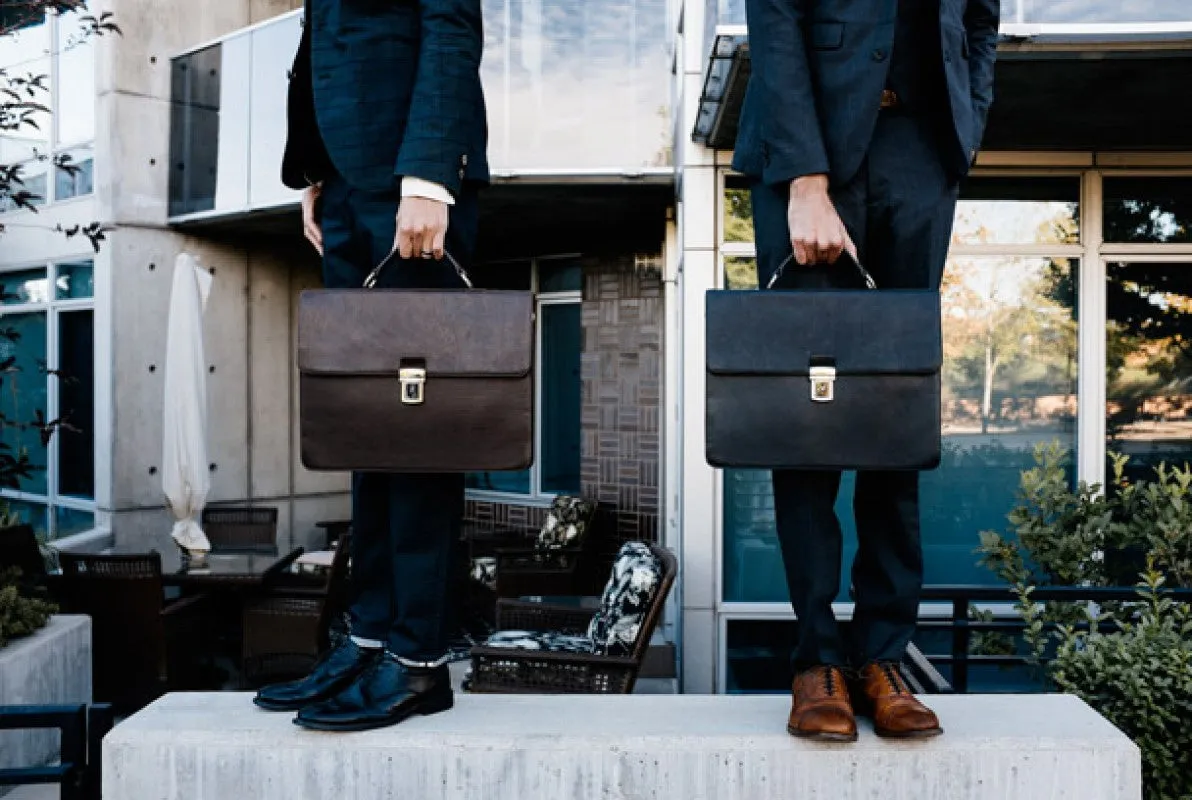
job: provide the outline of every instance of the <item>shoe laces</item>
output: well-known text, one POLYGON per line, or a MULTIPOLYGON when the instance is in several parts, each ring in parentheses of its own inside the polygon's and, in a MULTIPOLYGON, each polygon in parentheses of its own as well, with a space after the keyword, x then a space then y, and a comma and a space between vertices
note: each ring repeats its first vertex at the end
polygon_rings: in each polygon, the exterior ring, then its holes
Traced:
POLYGON ((908 692, 897 669, 896 665, 890 662, 883 662, 878 665, 888 682, 894 694, 902 694, 908 692))
POLYGON ((836 691, 836 687, 835 670, 830 667, 824 667, 822 672, 826 694, 830 697, 835 695, 836 691))

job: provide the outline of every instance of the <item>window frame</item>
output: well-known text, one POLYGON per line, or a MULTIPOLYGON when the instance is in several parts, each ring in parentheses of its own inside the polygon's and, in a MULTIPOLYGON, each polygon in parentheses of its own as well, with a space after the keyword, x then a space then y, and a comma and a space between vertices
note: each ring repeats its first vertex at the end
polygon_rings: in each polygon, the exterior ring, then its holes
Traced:
MULTIPOLYGON (((82 311, 92 311, 94 327, 95 295, 79 298, 59 298, 56 293, 60 267, 90 262, 93 271, 97 266, 94 257, 82 256, 73 258, 67 257, 3 267, 0 271, 0 275, 45 268, 49 291, 45 302, 26 302, 0 306, 0 319, 6 316, 24 314, 44 314, 46 319, 46 420, 58 419, 60 411, 60 382, 51 374, 60 368, 60 352, 59 319, 61 314, 82 311)), ((44 509, 46 540, 56 540, 58 523, 56 509, 61 508, 90 513, 94 516, 99 508, 95 498, 88 499, 59 493, 58 487, 60 474, 60 436, 56 431, 46 450, 45 464, 46 490, 44 494, 0 487, 0 501, 14 501, 40 506, 44 509)), ((92 437, 97 437, 95 417, 91 422, 92 437)))
MULTIPOLYGON (((1192 243, 1120 244, 1103 241, 1104 200, 1103 179, 1113 177, 1147 177, 1167 180, 1192 178, 1192 170, 1185 165, 1157 168, 1144 165, 1104 165, 1092 159, 1086 164, 1070 166, 1035 162, 973 168, 973 177, 1072 177, 1080 181, 1080 239, 1076 243, 1012 244, 999 243, 952 245, 948 257, 1010 256, 1070 258, 1076 260, 1078 281, 1076 308, 1078 318, 1077 479, 1091 483, 1103 483, 1105 477, 1106 439, 1106 282, 1109 262, 1192 262, 1192 243)), ((739 620, 792 620, 796 618, 788 602, 724 601, 725 528, 724 521, 725 480, 723 470, 718 470, 713 485, 713 585, 715 654, 714 671, 716 692, 726 693, 728 660, 727 639, 728 623, 739 620)), ((724 241, 727 182, 741 177, 729 169, 719 168, 715 201, 715 288, 724 288, 727 257, 756 257, 755 243, 724 241)), ((929 618, 950 614, 946 604, 923 602, 919 616, 929 618)), ((837 619, 851 619, 854 603, 836 601, 833 606, 837 619)), ((1013 609, 1009 602, 973 605, 999 613, 1013 609)))
MULTIPOLYGON (((95 196, 94 173, 95 148, 97 117, 94 122, 90 136, 81 140, 63 141, 59 139, 59 126, 58 111, 60 104, 60 83, 62 75, 58 45, 59 29, 61 12, 45 11, 46 33, 49 41, 47 56, 49 61, 46 75, 49 88, 46 105, 50 109, 48 125, 45 132, 46 158, 45 164, 46 188, 35 207, 41 209, 53 205, 89 198, 95 196), (55 161, 60 154, 76 150, 88 150, 91 156, 92 168, 92 185, 90 192, 71 195, 61 199, 57 197, 57 172, 55 161)), ((90 38, 78 46, 89 48, 94 63, 94 38, 90 38)), ((23 208, 0 208, 0 216, 22 212, 23 208)), ((36 157, 16 163, 27 168, 40 162, 36 157)), ((95 102, 94 92, 90 101, 95 102)), ((92 75, 96 74, 92 64, 92 75)))
MULTIPOLYGON (((527 506, 548 506, 559 493, 542 490, 541 468, 543 448, 543 375, 541 369, 535 369, 533 373, 534 387, 534 423, 533 462, 529 470, 529 492, 525 493, 485 489, 468 488, 465 493, 468 500, 527 506)), ((543 363, 543 307, 553 305, 582 305, 582 290, 539 292, 539 280, 542 265, 553 261, 572 260, 581 257, 576 253, 515 259, 503 259, 497 263, 530 261, 530 288, 534 296, 534 362, 537 366, 543 363)))

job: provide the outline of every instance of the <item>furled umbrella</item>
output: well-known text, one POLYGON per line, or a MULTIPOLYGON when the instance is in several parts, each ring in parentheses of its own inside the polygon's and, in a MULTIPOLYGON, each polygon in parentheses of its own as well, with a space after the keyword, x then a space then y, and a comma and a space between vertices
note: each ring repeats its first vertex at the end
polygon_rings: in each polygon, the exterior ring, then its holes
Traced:
POLYGON ((207 452, 207 417, 206 372, 203 337, 203 314, 212 283, 212 275, 200 267, 196 257, 183 252, 176 258, 170 304, 166 348, 163 414, 163 443, 162 486, 168 505, 175 517, 171 538, 187 553, 204 553, 210 551, 210 544, 199 522, 210 488, 207 452))

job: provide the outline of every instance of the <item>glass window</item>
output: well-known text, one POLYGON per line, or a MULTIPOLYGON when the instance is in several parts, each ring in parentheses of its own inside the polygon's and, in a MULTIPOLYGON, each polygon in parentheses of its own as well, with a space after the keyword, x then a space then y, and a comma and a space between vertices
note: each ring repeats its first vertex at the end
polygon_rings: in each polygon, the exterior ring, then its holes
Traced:
MULTIPOLYGON (((0 71, 4 72, 9 86, 38 106, 47 107, 51 106, 51 94, 49 82, 50 68, 50 28, 48 18, 42 17, 39 21, 0 37, 0 71)), ((35 153, 46 154, 50 130, 50 114, 32 107, 19 129, 0 131, 0 163, 11 164, 25 160, 35 153)))
POLYGON ((94 296, 94 271, 93 262, 89 261, 63 263, 56 266, 56 295, 58 299, 69 299, 88 298, 94 296))
POLYGON ((1187 178, 1132 177, 1128 178, 1106 178, 1103 183, 1104 197, 1104 236, 1106 242, 1121 243, 1192 243, 1192 186, 1187 178))
POLYGON ((95 526, 95 512, 74 509, 59 506, 55 510, 55 537, 60 538, 92 530, 95 526))
POLYGON ((577 303, 543 305, 541 309, 542 331, 541 400, 542 404, 541 441, 542 460, 541 471, 541 488, 544 493, 577 493, 580 487, 581 437, 581 374, 580 370, 582 343, 581 306, 577 303))
POLYGON ((20 271, 0 273, 0 302, 6 305, 36 303, 43 303, 47 301, 49 290, 46 269, 33 269, 20 271))
POLYGON ((952 240, 956 244, 1029 244, 1080 243, 1079 218, 1080 180, 1074 177, 1047 178, 975 177, 965 182, 956 210, 952 240))
POLYGON ((1153 469, 1162 461, 1178 466, 1192 460, 1192 353, 1188 352, 1192 335, 1192 263, 1133 263, 1109 263, 1107 270, 1107 449, 1129 455, 1128 473, 1131 478, 1153 477, 1153 469))
POLYGON ((88 195, 93 192, 94 169, 93 148, 88 145, 60 153, 55 162, 55 200, 59 201, 79 196, 88 195))
POLYGON ((0 510, 7 509, 8 513, 15 516, 21 523, 31 525, 34 529, 36 535, 43 540, 49 539, 49 535, 47 511, 47 506, 41 503, 13 499, 0 496, 0 510))
POLYGON ((754 242, 755 238, 752 216, 751 194, 746 181, 738 176, 726 177, 726 184, 724 202, 723 239, 727 242, 754 242))
POLYGON ((48 419, 46 362, 47 334, 46 313, 7 314, 0 319, 0 364, 4 367, 0 381, 0 442, 7 446, 7 453, 15 457, 22 453, 27 455, 33 468, 30 475, 22 481, 21 490, 34 494, 47 494, 47 448, 43 442, 39 423, 48 419))
POLYGON ((54 119, 57 126, 57 141, 59 145, 72 145, 90 141, 95 137, 96 101, 94 38, 87 35, 88 28, 82 17, 86 16, 86 12, 72 11, 58 15, 56 29, 56 48, 58 56, 57 89, 54 119))
MULTIPOLYGON (((1006 530, 1005 515, 1014 503, 1021 470, 1031 466, 1035 444, 1056 440, 1074 452, 1076 444, 1077 333, 1074 315, 1076 264, 1068 260, 1024 257, 969 257, 950 260, 941 289, 945 360, 942 377, 943 456, 940 468, 923 474, 921 482, 921 519, 927 583, 989 583, 993 575, 976 564, 975 550, 981 530, 1006 530)), ((772 493, 768 473, 754 470, 725 470, 724 577, 725 601, 780 602, 788 600, 774 525, 772 493)), ((848 571, 856 547, 852 508, 853 477, 845 473, 836 508, 846 539, 839 600, 847 601, 848 571)))
POLYGON ((758 288, 758 280, 756 262, 756 258, 751 256, 725 256, 725 288, 733 290, 746 290, 758 288))
MULTIPOLYGON (((797 633, 798 623, 793 620, 757 620, 731 619, 727 622, 726 661, 726 692, 735 694, 788 693, 793 675, 789 659, 797 633)), ((1009 693, 1042 691, 1044 687, 1037 672, 1025 666, 1006 666, 969 664, 969 691, 976 693, 1009 693)), ((929 657, 951 654, 951 634, 949 630, 919 628, 913 640, 919 649, 929 657)), ((936 666, 945 679, 951 679, 951 668, 945 664, 936 666)), ((975 641, 970 645, 970 652, 978 652, 979 643, 975 641)))
POLYGON ((526 495, 579 492, 580 485, 581 441, 581 393, 582 313, 579 301, 557 297, 559 292, 578 292, 582 287, 582 266, 578 259, 548 259, 490 262, 476 268, 476 284, 485 288, 530 289, 532 274, 536 269, 539 294, 544 295, 537 308, 538 334, 541 348, 539 365, 535 372, 541 407, 536 422, 537 444, 540 456, 534 468, 519 471, 467 473, 464 483, 468 489, 526 495))
POLYGON ((540 293, 550 293, 582 290, 582 265, 578 259, 552 259, 540 262, 539 275, 539 285, 538 289, 540 293))
MULTIPOLYGON (((1025 21, 1031 23, 1050 23, 1175 22, 1192 21, 1192 9, 1186 0, 1131 0, 1127 3, 1120 0, 1020 0, 1024 5, 1025 21)), ((1003 21, 1013 21, 1013 17, 1003 17, 1003 21)))
POLYGON ((62 311, 58 315, 58 413, 63 425, 55 433, 58 450, 58 494, 94 500, 94 450, 95 440, 94 417, 94 333, 93 310, 62 311))

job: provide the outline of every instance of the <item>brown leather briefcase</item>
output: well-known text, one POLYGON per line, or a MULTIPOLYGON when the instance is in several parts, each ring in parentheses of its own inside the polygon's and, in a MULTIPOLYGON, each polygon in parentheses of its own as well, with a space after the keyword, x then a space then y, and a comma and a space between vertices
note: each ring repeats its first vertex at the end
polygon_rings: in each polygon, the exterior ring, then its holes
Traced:
POLYGON ((307 469, 402 472, 451 472, 526 469, 533 461, 533 299, 530 291, 474 290, 465 271, 447 254, 468 289, 385 289, 372 287, 392 256, 372 271, 362 289, 322 289, 302 291, 299 299, 297 361, 299 384, 301 459, 307 469))

